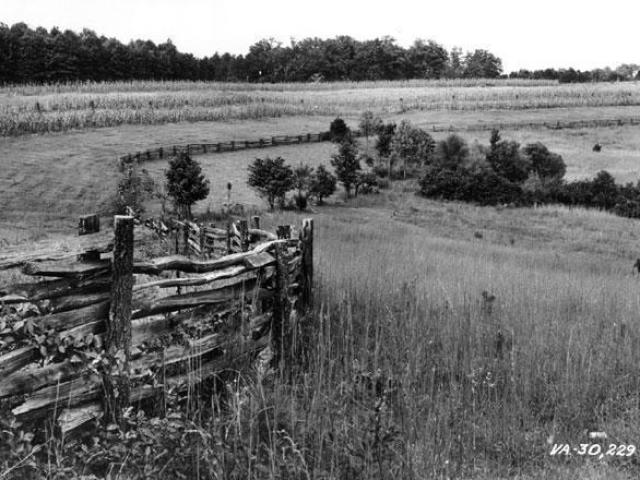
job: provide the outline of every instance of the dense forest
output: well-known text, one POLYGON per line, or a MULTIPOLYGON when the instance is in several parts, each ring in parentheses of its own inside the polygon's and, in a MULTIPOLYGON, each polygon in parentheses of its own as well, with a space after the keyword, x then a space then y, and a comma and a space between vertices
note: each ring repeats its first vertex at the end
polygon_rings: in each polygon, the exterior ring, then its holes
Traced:
MULTIPOLYGON (((264 39, 252 45, 246 55, 218 54, 203 58, 179 52, 170 40, 157 45, 152 41, 135 40, 125 45, 117 39, 99 36, 88 28, 79 33, 68 30, 37 28, 33 30, 23 22, 10 26, 0 23, 0 84, 45 83, 80 81, 155 80, 183 80, 277 82, 396 80, 424 78, 504 78, 501 59, 490 52, 480 49, 464 53, 458 47, 449 51, 434 41, 417 40, 408 48, 400 47, 391 36, 362 41, 342 35, 332 39, 307 38, 285 46, 272 39, 264 39)), ((550 69, 535 71, 522 70, 511 74, 512 78, 550 79, 569 82, 623 80, 633 78, 638 70, 635 65, 625 65, 615 70, 603 69, 586 72, 550 69)))

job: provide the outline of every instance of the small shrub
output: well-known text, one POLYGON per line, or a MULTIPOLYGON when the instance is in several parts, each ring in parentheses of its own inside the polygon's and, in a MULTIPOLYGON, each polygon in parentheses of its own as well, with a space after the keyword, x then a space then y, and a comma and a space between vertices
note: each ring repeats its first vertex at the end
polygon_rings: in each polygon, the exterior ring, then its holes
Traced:
POLYGON ((541 179, 562 178, 566 172, 566 167, 565 163, 560 155, 550 152, 546 146, 540 142, 525 145, 523 150, 524 154, 528 156, 530 162, 532 171, 536 173, 541 179))
POLYGON ((306 194, 304 193, 298 193, 294 194, 293 199, 297 208, 297 209, 302 211, 306 209, 308 204, 308 198, 306 194))
POLYGON ((176 157, 169 161, 169 168, 165 173, 167 181, 166 186, 168 196, 172 197, 177 210, 181 213, 183 217, 190 218, 192 217, 191 209, 193 204, 198 201, 205 199, 209 193, 209 182, 204 176, 198 162, 192 159, 187 153, 181 152, 176 157))
POLYGON ((520 146, 517 142, 511 141, 500 141, 492 145, 487 155, 487 160, 497 174, 511 182, 520 183, 526 180, 531 170, 531 166, 530 161, 525 157, 524 159, 520 154, 520 146))
POLYGON ((336 190, 337 181, 336 177, 327 170, 323 165, 319 165, 316 170, 311 179, 309 190, 310 195, 316 198, 320 206, 323 202, 324 198, 331 196, 336 190))
POLYGON ((350 136, 351 132, 349 128, 346 124, 342 118, 338 117, 332 121, 330 125, 330 132, 331 140, 335 143, 342 143, 346 137, 350 136))
POLYGON ((126 214, 126 207, 132 208, 136 213, 141 214, 145 212, 144 202, 151 197, 155 189, 155 183, 149 174, 146 169, 139 170, 135 167, 123 173, 118 182, 117 193, 112 196, 109 207, 108 214, 126 214))
POLYGON ((409 168, 419 168, 429 163, 433 152, 435 148, 435 142, 431 136, 425 131, 413 126, 409 121, 402 121, 400 125, 395 132, 390 145, 392 164, 401 160, 402 164, 403 179, 407 177, 407 172, 409 168))
POLYGON ((284 204, 286 193, 294 188, 294 173, 290 166, 285 165, 285 161, 281 156, 274 159, 267 157, 264 159, 256 158, 254 162, 248 167, 249 175, 247 183, 251 187, 263 198, 267 201, 272 211, 277 201, 281 207, 284 204))
POLYGON ((378 193, 378 180, 376 175, 372 172, 358 172, 357 177, 355 188, 355 193, 356 197, 359 193, 363 194, 378 193))
POLYGON ((340 145, 338 153, 333 155, 332 158, 331 163, 335 170, 337 179, 343 184, 347 197, 348 198, 352 189, 356 184, 357 180, 357 173, 361 168, 358 158, 357 151, 357 147, 351 138, 346 138, 340 145))
POLYGON ((433 156, 433 163, 442 168, 454 169, 465 164, 469 156, 469 149, 465 141, 459 135, 451 134, 444 140, 437 142, 433 156))

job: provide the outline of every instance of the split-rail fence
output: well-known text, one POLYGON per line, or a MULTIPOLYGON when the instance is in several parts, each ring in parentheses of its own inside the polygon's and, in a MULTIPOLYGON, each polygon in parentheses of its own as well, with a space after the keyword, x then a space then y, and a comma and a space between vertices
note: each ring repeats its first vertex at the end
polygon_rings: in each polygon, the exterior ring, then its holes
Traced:
MULTIPOLYGON (((221 242, 221 232, 185 222, 175 232, 182 254, 139 260, 134 239, 149 230, 128 216, 115 216, 114 231, 84 236, 82 246, 75 251, 0 255, 0 270, 20 268, 23 274, 37 281, 13 281, 0 288, 0 408, 8 409, 22 422, 33 425, 53 415, 60 433, 67 433, 101 416, 105 423, 121 423, 126 407, 147 402, 163 406, 167 395, 177 394, 233 365, 242 365, 269 346, 272 365, 282 368, 294 347, 290 340, 311 305, 313 269, 313 220, 305 219, 297 237, 292 238, 292 226, 280 226, 277 235, 257 228, 245 228, 247 221, 232 227, 240 233, 237 251, 229 254, 229 235, 221 242), (223 243, 225 248, 218 252, 205 246, 210 241, 223 243), (206 244, 193 242, 192 232, 206 244)), ((92 216, 80 220, 80 234, 91 233, 100 227, 92 216)))

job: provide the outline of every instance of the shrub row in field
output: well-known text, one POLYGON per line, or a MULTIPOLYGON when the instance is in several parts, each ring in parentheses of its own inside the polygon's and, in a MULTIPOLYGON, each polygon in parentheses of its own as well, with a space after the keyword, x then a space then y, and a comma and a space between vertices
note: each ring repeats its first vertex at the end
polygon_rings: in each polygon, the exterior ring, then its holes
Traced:
POLYGON ((530 206, 536 204, 558 204, 603 209, 625 217, 640 218, 640 181, 636 184, 619 185, 607 171, 601 171, 593 179, 568 182, 563 178, 567 168, 561 156, 551 152, 540 142, 526 145, 523 149, 517 142, 500 139, 499 131, 493 130, 489 147, 476 144, 470 150, 462 138, 452 135, 437 144, 433 155, 424 161, 425 168, 420 181, 420 193, 426 197, 477 203, 481 205, 511 204, 521 206, 530 206))

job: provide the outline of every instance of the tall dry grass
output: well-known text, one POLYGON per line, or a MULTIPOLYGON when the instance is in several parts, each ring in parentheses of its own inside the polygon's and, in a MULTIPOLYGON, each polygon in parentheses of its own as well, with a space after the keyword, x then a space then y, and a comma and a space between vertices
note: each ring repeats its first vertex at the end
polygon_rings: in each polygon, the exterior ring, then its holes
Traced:
MULTIPOLYGON (((588 431, 606 431, 609 443, 639 445, 639 319, 640 297, 636 278, 620 274, 615 256, 558 253, 542 244, 534 249, 492 244, 478 240, 455 240, 433 236, 424 228, 377 217, 367 218, 364 209, 323 216, 316 224, 316 306, 303 332, 307 347, 290 377, 255 369, 230 385, 215 419, 201 415, 210 399, 194 407, 173 441, 181 459, 166 469, 166 460, 154 443, 146 454, 136 458, 134 449, 122 453, 112 470, 130 478, 146 478, 136 472, 155 472, 152 478, 169 478, 177 470, 189 478, 414 479, 483 478, 631 478, 639 472, 637 458, 605 458, 598 462, 575 457, 571 459, 548 456, 552 443, 589 443, 588 431)), ((147 422, 142 429, 161 431, 175 420, 147 422)), ((557 215, 558 226, 572 211, 548 209, 540 214, 557 215)), ((577 211, 578 220, 601 221, 601 215, 577 211)), ((281 216, 265 223, 299 223, 290 216, 281 216)))

